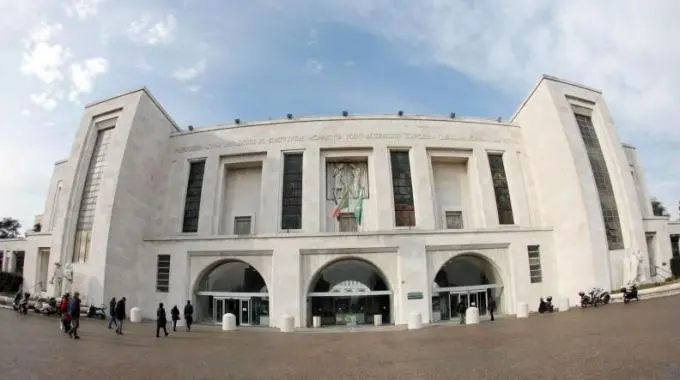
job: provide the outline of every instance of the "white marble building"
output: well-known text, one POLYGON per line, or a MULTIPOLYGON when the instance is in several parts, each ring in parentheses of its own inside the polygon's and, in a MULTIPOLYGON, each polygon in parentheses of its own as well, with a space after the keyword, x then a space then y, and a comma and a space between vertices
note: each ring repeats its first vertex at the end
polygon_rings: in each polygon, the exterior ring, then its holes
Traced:
POLYGON ((594 286, 615 289, 622 285, 622 262, 628 251, 640 251, 645 276, 663 278, 672 252, 670 234, 680 234, 680 226, 653 215, 645 177, 633 147, 622 143, 600 91, 544 75, 509 121, 448 116, 378 115, 345 115, 245 122, 182 131, 146 89, 136 90, 87 106, 69 157, 56 163, 42 220, 42 230, 23 239, 0 241, 4 270, 16 270, 22 252, 25 287, 51 295, 78 290, 88 302, 105 303, 111 297, 127 296, 130 306, 141 306, 144 316, 153 318, 156 302, 182 305, 191 299, 201 321, 219 320, 224 311, 235 311, 241 325, 278 325, 283 314, 294 316, 296 326, 312 325, 312 316, 320 316, 322 324, 370 323, 380 314, 384 323, 405 324, 411 312, 420 312, 424 323, 456 318, 455 304, 463 298, 485 310, 490 296, 496 298, 499 313, 513 314, 520 301, 535 309, 540 297, 569 298, 574 305, 579 290, 594 286), (72 270, 72 277, 51 283, 57 262, 72 270))

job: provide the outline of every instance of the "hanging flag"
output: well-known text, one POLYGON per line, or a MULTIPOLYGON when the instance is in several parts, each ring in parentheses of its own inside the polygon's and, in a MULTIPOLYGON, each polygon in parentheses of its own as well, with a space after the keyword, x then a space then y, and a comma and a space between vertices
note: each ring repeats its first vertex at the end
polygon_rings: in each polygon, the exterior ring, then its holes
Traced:
POLYGON ((336 206, 332 211, 331 214, 332 217, 338 217, 342 212, 345 209, 349 206, 349 192, 347 189, 343 189, 339 203, 336 206))
POLYGON ((361 224, 363 208, 363 204, 364 194, 363 188, 362 188, 359 193, 359 197, 355 206, 354 212, 354 216, 356 221, 359 225, 361 224))

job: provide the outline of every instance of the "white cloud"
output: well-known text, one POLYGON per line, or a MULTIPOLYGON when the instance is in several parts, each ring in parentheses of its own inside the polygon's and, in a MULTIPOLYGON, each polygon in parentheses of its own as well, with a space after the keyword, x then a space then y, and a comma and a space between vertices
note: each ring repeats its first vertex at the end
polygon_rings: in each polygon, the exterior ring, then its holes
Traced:
POLYGON ((305 62, 305 69, 310 73, 314 75, 321 73, 324 69, 324 65, 320 62, 314 59, 310 59, 305 62))
POLYGON ((57 103, 57 99, 48 92, 48 91, 36 94, 30 94, 30 98, 32 102, 46 110, 51 111, 56 107, 57 103))
MULTIPOLYGON (((642 4, 636 0, 578 0, 564 1, 542 0, 520 0, 500 2, 474 2, 467 0, 423 0, 416 2, 397 0, 356 0, 339 3, 330 1, 316 2, 306 13, 315 15, 315 22, 340 22, 373 35, 392 45, 405 61, 422 66, 435 65, 447 67, 477 81, 488 83, 517 97, 523 97, 543 72, 602 89, 623 138, 633 144, 644 138, 650 146, 639 150, 647 170, 652 193, 669 205, 676 204, 680 194, 680 166, 669 167, 652 159, 665 154, 651 147, 655 142, 672 141, 676 151, 680 142, 680 128, 672 120, 680 120, 680 107, 673 105, 680 96, 680 45, 676 41, 680 28, 677 17, 680 13, 680 2, 676 0, 659 0, 642 4)), ((291 0, 286 9, 291 14, 310 4, 299 0, 291 0)))
POLYGON ((23 115, 28 116, 30 116, 30 110, 26 108, 23 108, 21 111, 23 115))
POLYGON ((100 4, 103 0, 71 0, 66 6, 66 12, 69 17, 76 17, 82 20, 87 19, 88 17, 96 15, 100 4))
POLYGON ((199 91, 201 88, 201 86, 200 86, 194 85, 196 86, 189 86, 188 89, 190 92, 194 92, 194 93, 199 91))
POLYGON ((70 56, 69 50, 60 44, 51 44, 51 40, 60 33, 63 28, 61 24, 47 24, 42 22, 29 34, 29 38, 24 42, 25 50, 22 55, 22 62, 20 68, 21 74, 34 76, 46 84, 50 84, 56 81, 63 79, 61 68, 70 56))
POLYGON ((173 76, 177 79, 181 81, 187 81, 195 78, 200 75, 205 71, 206 65, 206 59, 201 59, 192 66, 184 68, 180 68, 174 71, 173 76))
POLYGON ((168 14, 165 18, 165 20, 160 20, 152 24, 152 20, 146 16, 131 23, 127 31, 128 35, 133 41, 149 45, 168 44, 173 41, 177 26, 177 20, 172 14, 168 14))
POLYGON ((356 65, 356 62, 353 60, 347 60, 343 62, 343 65, 347 67, 351 67, 356 65))
POLYGON ((97 77, 109 71, 109 63, 107 59, 100 57, 85 60, 81 63, 77 63, 71 64, 70 68, 72 87, 71 91, 69 94, 69 100, 78 103, 78 95, 82 93, 90 93, 93 87, 94 81, 97 77))

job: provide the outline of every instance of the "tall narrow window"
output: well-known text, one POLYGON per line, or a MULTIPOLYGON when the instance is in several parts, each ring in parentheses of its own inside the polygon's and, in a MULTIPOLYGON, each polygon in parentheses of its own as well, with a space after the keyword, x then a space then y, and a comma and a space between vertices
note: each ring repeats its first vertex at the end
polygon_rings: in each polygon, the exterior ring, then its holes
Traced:
POLYGON ((198 229, 202 189, 205 166, 205 160, 198 161, 194 161, 190 163, 189 174, 186 193, 182 232, 187 233, 197 232, 198 229))
POLYGON ((15 256, 15 266, 14 270, 16 273, 23 274, 25 259, 25 252, 23 251, 16 251, 14 252, 15 256))
POLYGON ((283 179, 282 194, 281 229, 286 230, 299 230, 302 226, 302 201, 303 153, 290 153, 284 155, 283 179))
POLYGON ((394 204, 395 225, 398 227, 415 226, 416 224, 411 173, 409 151, 390 151, 391 161, 392 181, 394 204))
POLYGON ((527 247, 529 263, 530 275, 530 283, 542 283, 542 270, 540 256, 540 245, 529 245, 527 247))
POLYGON ((104 177, 104 170, 108 154, 109 147, 113 133, 114 128, 109 128, 98 131, 93 151, 86 176, 76 224, 76 230, 74 240, 74 248, 72 257, 72 261, 76 263, 86 262, 89 254, 91 239, 91 234, 95 213, 97 199, 104 177))
POLYGON ((609 249, 616 250, 624 248, 621 226, 616 202, 610 177, 596 132, 590 116, 575 113, 576 118, 581 135, 585 145, 599 197, 606 235, 609 249))
POLYGON ((170 267, 171 255, 166 254, 162 254, 157 256, 157 268, 156 287, 156 291, 165 293, 169 292, 169 285, 170 267))
POLYGON ((672 250, 672 257, 676 257, 680 256, 680 235, 674 234, 675 235, 670 235, 671 246, 672 250))
POLYGON ((507 225, 514 224, 514 219, 512 206, 502 154, 492 153, 488 155, 488 156, 496 203, 499 222, 502 225, 507 225))

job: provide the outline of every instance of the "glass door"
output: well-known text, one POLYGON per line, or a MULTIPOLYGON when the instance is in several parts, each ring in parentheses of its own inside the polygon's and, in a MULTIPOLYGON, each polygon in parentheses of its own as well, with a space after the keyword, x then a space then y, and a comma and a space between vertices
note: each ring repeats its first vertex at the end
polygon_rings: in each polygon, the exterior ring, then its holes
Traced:
POLYGON ((240 324, 243 325, 249 325, 250 323, 250 317, 251 303, 250 299, 243 299, 241 300, 240 301, 240 324))
POLYGON ((477 305, 479 312, 479 316, 483 316, 487 314, 487 307, 488 303, 487 296, 487 291, 477 292, 477 299, 478 303, 477 305))
POLYGON ((225 314, 224 309, 224 299, 220 298, 213 298, 213 321, 216 323, 220 324, 222 323, 223 315, 225 314))

